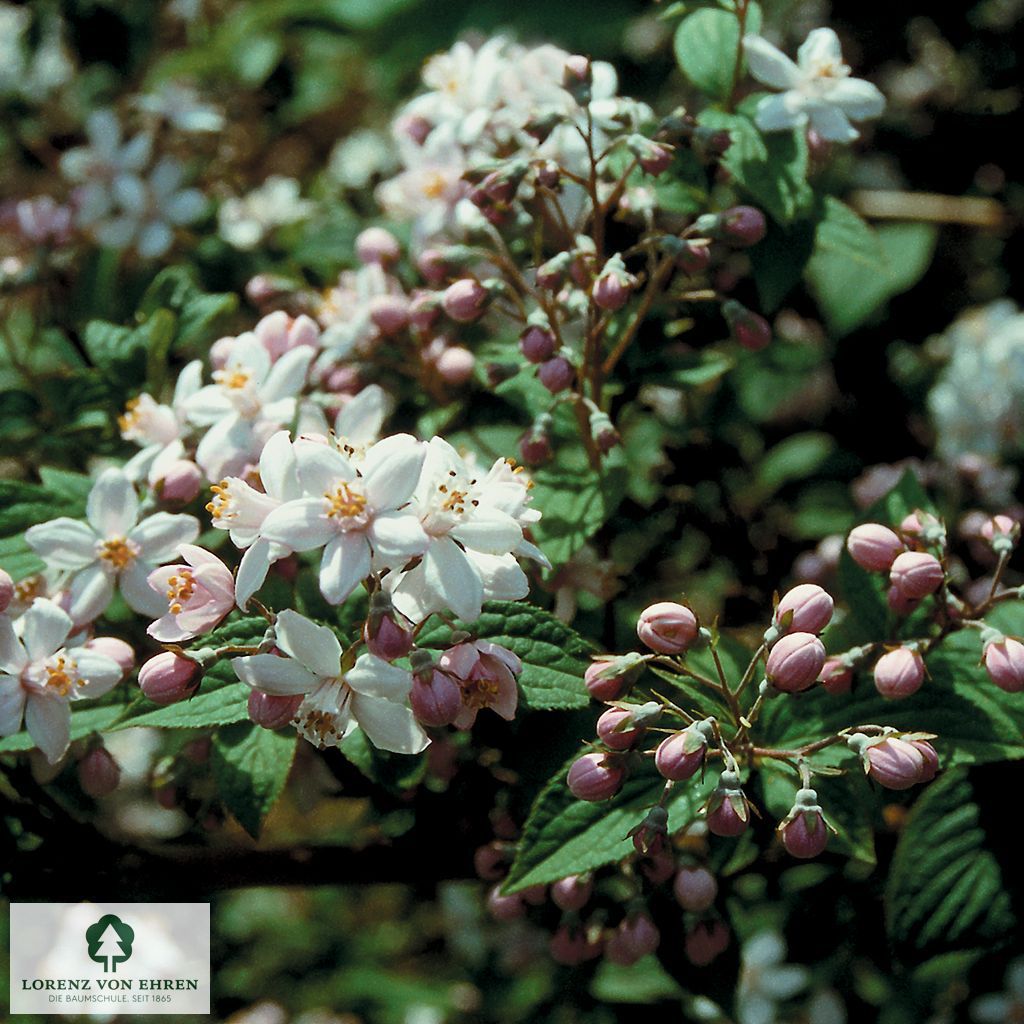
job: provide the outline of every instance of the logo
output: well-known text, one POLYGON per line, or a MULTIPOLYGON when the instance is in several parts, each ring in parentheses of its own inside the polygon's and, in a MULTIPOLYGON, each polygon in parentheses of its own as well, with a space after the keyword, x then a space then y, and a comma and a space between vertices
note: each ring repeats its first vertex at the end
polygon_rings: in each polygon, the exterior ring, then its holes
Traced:
POLYGON ((103 964, 104 972, 116 973, 117 965, 126 961, 132 956, 132 946, 135 936, 134 930, 114 914, 106 914, 86 930, 85 935, 90 959, 103 964))

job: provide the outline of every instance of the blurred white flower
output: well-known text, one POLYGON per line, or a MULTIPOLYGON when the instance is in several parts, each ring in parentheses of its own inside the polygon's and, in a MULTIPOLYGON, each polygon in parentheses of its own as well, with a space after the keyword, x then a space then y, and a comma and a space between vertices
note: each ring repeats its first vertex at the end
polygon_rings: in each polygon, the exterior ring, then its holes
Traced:
POLYGON ((218 224, 221 237, 236 249, 247 250, 255 248, 276 228, 308 219, 316 208, 316 203, 301 198, 299 182, 292 178, 274 175, 270 177, 258 188, 241 197, 228 198, 222 202, 218 212, 218 224))
POLYGON ((330 157, 328 169, 330 176, 347 188, 356 189, 366 188, 376 176, 394 171, 396 164, 395 146, 384 133, 369 128, 356 131, 335 146, 330 157))
POLYGON ((859 134, 850 122, 878 118, 885 108, 885 97, 871 82, 850 77, 850 67, 843 62, 839 39, 831 28, 820 28, 812 31, 799 49, 796 63, 764 39, 756 36, 746 36, 743 45, 751 74, 757 80, 775 89, 784 90, 780 94, 763 98, 758 106, 755 118, 758 127, 767 132, 809 127, 826 140, 845 143, 855 140, 859 134))
POLYGON ((159 86, 157 90, 136 97, 135 104, 138 109, 166 120, 175 128, 184 132, 218 132, 224 127, 225 119, 223 112, 215 105, 204 102, 194 87, 168 81, 159 86))
POLYGON ((810 980, 810 971, 805 967, 786 963, 786 946, 783 938, 774 932, 763 932, 746 941, 742 950, 742 966, 736 1000, 736 1015, 738 1024, 773 1024, 778 1018, 777 1005, 792 998, 807 986, 810 980))
POLYGON ((0 3, 0 96, 16 96, 33 103, 40 103, 52 93, 70 80, 74 73, 74 66, 63 40, 63 22, 59 17, 36 14, 41 23, 38 29, 38 38, 33 48, 28 36, 33 20, 32 6, 0 3))
POLYGON ((995 993, 982 996, 972 1001, 969 1007, 970 1018, 978 1024, 1014 1024, 1024 1018, 1024 959, 1016 959, 1009 964, 1004 978, 1005 990, 1000 993, 995 993))

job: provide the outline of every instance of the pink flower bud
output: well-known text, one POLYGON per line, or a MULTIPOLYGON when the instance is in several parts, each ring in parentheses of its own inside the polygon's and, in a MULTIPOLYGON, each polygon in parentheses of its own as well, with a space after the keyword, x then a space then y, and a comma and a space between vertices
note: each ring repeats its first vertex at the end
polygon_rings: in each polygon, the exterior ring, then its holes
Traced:
POLYGON ((499 921, 506 922, 517 920, 525 916, 526 910, 524 902, 520 895, 501 895, 499 886, 495 886, 489 892, 487 898, 487 908, 492 918, 499 921))
POLYGON ((706 744, 703 737, 695 731, 688 729, 669 736, 660 743, 655 754, 655 762, 658 772, 665 778, 672 781, 681 781, 692 777, 702 766, 706 752, 706 744))
POLYGON ((673 602, 659 602, 649 606, 642 612, 637 624, 637 634, 640 640, 653 651, 664 654, 677 654, 687 650, 696 638, 699 630, 697 619, 692 610, 681 604, 673 602))
POLYGON ((333 394, 345 394, 353 396, 362 390, 363 384, 359 370, 352 366, 340 366, 330 371, 325 382, 326 390, 333 394))
POLYGON ((595 661, 590 663, 585 671, 584 682, 591 696, 597 700, 604 701, 611 701, 620 699, 626 691, 632 674, 630 671, 616 673, 612 667, 615 663, 610 661, 595 661))
POLYGON ((982 538, 990 542, 996 537, 1001 535, 1010 538, 1015 541, 1020 531, 1019 524, 1007 515, 996 515, 982 524, 980 528, 980 534, 982 538))
POLYGON ((576 966, 599 955, 603 947, 600 937, 589 937, 586 928, 571 928, 567 925, 561 925, 549 941, 549 951, 555 962, 565 966, 576 966))
POLYGON ((816 857, 824 850, 828 842, 829 834, 820 812, 813 810, 805 810, 797 813, 781 830, 781 836, 784 847, 792 856, 803 859, 816 857))
POLYGON ((655 176, 662 174, 672 163, 673 153, 671 147, 658 143, 654 143, 646 147, 643 154, 639 159, 639 164, 645 173, 655 176))
POLYGON ((265 729, 276 730, 287 726, 294 718, 302 701, 302 695, 286 696, 274 695, 258 690, 253 690, 248 697, 248 715, 251 721, 265 729))
POLYGON ((15 586, 12 577, 4 570, 0 569, 0 614, 6 612, 15 594, 15 586))
POLYGON ((561 910, 569 912, 581 910, 591 898, 594 886, 592 878, 588 876, 573 875, 556 881, 551 888, 551 897, 553 901, 561 910))
POLYGON ((437 371, 443 380, 449 385, 456 386, 464 384, 472 377, 475 365, 475 356, 467 349, 461 346, 450 346, 443 351, 438 358, 436 364, 437 371))
POLYGON ((1012 637, 986 644, 983 656, 984 667, 989 677, 996 686, 1008 693, 1016 693, 1024 690, 1024 644, 1012 637))
POLYGON ((209 355, 211 363, 214 369, 223 369, 229 358, 237 338, 228 336, 219 339, 212 344, 209 351, 209 355))
POLYGON ((179 803, 179 796, 177 787, 172 784, 167 784, 156 789, 154 793, 154 797, 159 806, 167 810, 172 810, 177 808, 179 803))
POLYGON ((159 496, 162 501, 169 504, 180 505, 188 504, 199 495, 203 481, 203 473, 193 461, 181 459, 174 462, 168 467, 159 483, 159 496))
POLYGON ((729 932, 727 926, 720 920, 713 921, 700 921, 687 933, 684 943, 685 955, 695 967, 706 967, 729 946, 729 932))
POLYGON ((613 707, 604 712, 597 721, 597 733, 600 738, 610 749, 618 751, 626 750, 632 747, 643 734, 645 730, 637 728, 627 728, 620 730, 621 725, 631 719, 631 712, 621 708, 613 707))
POLYGON ((520 456, 524 464, 528 466, 540 466, 552 458, 553 450, 549 436, 545 433, 531 430, 520 441, 519 448, 520 456))
POLYGON ((196 662, 169 651, 165 651, 152 657, 141 666, 138 678, 140 688, 147 698, 160 705, 168 705, 191 697, 198 687, 200 680, 200 668, 196 662))
POLYGON ((441 250, 434 248, 429 248, 422 251, 417 257, 416 261, 417 267, 425 282, 434 287, 443 283, 449 275, 450 270, 448 262, 441 250))
POLYGON ((772 336, 771 327, 765 318, 747 308, 735 300, 727 299, 722 305, 722 312, 736 342, 749 351, 758 351, 766 347, 770 343, 772 336))
POLYGON ((882 696, 893 699, 908 697, 920 689, 925 677, 925 666, 920 654, 915 650, 905 647, 901 647, 883 654, 876 663, 874 669, 874 679, 877 690, 882 696))
POLYGON ((616 311, 622 308, 629 299, 633 286, 630 282, 632 275, 625 275, 613 272, 603 272, 595 281, 592 291, 592 297, 595 304, 600 308, 607 311, 616 311))
POLYGON ((371 654, 388 662, 404 657, 410 652, 413 644, 412 632, 397 623, 393 613, 370 617, 364 625, 363 638, 371 654))
POLYGON ((428 332, 434 327, 441 314, 441 297, 437 292, 421 291, 414 294, 409 302, 408 309, 409 323, 419 332, 428 332))
POLYGON ((740 813, 734 803, 739 802, 746 808, 746 797, 740 793, 732 796, 728 796, 708 811, 706 820, 708 828, 714 835, 725 837, 734 837, 743 833, 749 825, 749 810, 745 818, 740 813))
POLYGON ((630 966, 657 949, 660 942, 660 932, 647 914, 641 913, 629 916, 623 920, 608 939, 605 948, 605 956, 609 961, 622 966, 630 966))
POLYGON ((370 320, 384 336, 394 336, 399 334, 407 328, 409 321, 409 306, 407 297, 398 295, 387 294, 374 297, 370 302, 368 308, 370 320))
POLYGON ((778 689, 790 693, 805 690, 815 683, 824 665, 826 654, 822 641, 812 634, 805 632, 794 632, 782 637, 774 646, 768 656, 766 670, 767 679, 778 689))
POLYGON ((492 842, 477 848, 474 854, 474 868, 478 877, 485 881, 496 881, 500 879, 506 874, 507 864, 507 858, 505 848, 500 844, 492 842))
POLYGON ((518 894, 526 903, 532 906, 542 906, 547 900, 547 886, 540 884, 520 890, 518 894))
POLYGON ((564 279, 572 258, 569 252, 563 251, 539 266, 536 272, 536 281, 540 287, 553 291, 560 287, 564 279))
POLYGON ((712 873, 703 867, 682 867, 676 875, 673 887, 675 898, 683 909, 695 913, 703 913, 713 905, 718 893, 717 881, 712 873))
POLYGON ((118 638, 105 636, 89 639, 84 645, 85 649, 89 650, 115 661, 121 669, 122 673, 126 674, 131 671, 135 663, 135 652, 131 645, 118 638))
POLYGON ((182 749, 182 755, 191 763, 198 765, 208 763, 212 747, 212 741, 210 737, 206 736, 189 742, 182 749))
POLYGON ((79 780, 82 790, 93 799, 106 796, 115 791, 119 783, 121 774, 120 767, 104 746, 97 746, 88 752, 79 762, 77 767, 79 780))
POLYGON ((833 695, 840 695, 848 693, 852 687, 853 671, 845 665, 842 659, 837 657, 826 659, 818 678, 827 692, 833 695))
POLYGON ((831 596, 818 585, 806 583, 794 587, 783 596, 776 610, 773 623, 781 629, 788 613, 792 613, 792 617, 785 628, 787 632, 803 632, 815 634, 822 632, 831 620, 834 609, 834 602, 831 596))
POLYGON ((660 885, 667 881, 675 874, 676 868, 675 858, 671 851, 666 849, 653 850, 640 861, 640 868, 645 877, 654 885, 660 885))
POLYGON ((380 227, 369 227, 361 232, 357 237, 355 243, 356 258, 365 265, 378 264, 385 266, 392 264, 397 261, 401 254, 399 242, 389 231, 380 227))
POLYGON ((720 216, 719 234, 724 241, 736 247, 751 247, 763 239, 767 229, 766 220, 761 210, 748 206, 737 206, 726 210, 720 216))
POLYGON ((896 586, 889 586, 886 596, 887 605, 894 614, 901 617, 905 617, 911 614, 920 604, 920 599, 913 598, 906 594, 896 586))
POLYGON ((944 582, 944 571, 940 562, 932 555, 926 552, 909 551, 898 555, 893 562, 890 571, 890 584, 911 600, 919 600, 935 592, 944 582))
POLYGON ((538 364, 548 361, 554 354, 556 341, 551 332, 536 326, 531 326, 521 335, 519 343, 520 350, 529 363, 538 364))
POLYGON ((538 378, 547 390, 553 394, 558 394, 570 386, 575 376, 575 372, 572 366, 564 357, 557 356, 540 364, 537 373, 538 378))
POLYGON ((906 740, 895 737, 890 737, 868 747, 865 752, 869 776, 884 787, 895 790, 904 790, 920 782, 925 766, 922 751, 906 740))
POLYGON ((437 727, 448 725, 454 721, 462 709, 462 692, 459 686, 449 675, 435 670, 428 681, 418 678, 414 678, 410 695, 410 702, 414 715, 423 725, 437 727))
POLYGON ((903 543, 895 532, 880 524, 870 523, 853 528, 847 539, 847 549, 858 566, 869 571, 886 571, 892 566, 895 559, 904 549, 903 543))
POLYGON ((467 323, 477 320, 485 311, 488 294, 486 290, 476 279, 464 278, 454 282, 445 290, 442 301, 445 312, 453 320, 460 323, 467 323))
POLYGON ((609 799, 619 791, 624 778, 624 771, 617 761, 601 753, 588 753, 577 759, 570 768, 567 777, 567 783, 570 790, 577 799, 593 802, 609 799))
POLYGON ((711 260, 711 253, 710 246, 706 244, 697 244, 691 241, 683 241, 676 258, 676 263, 683 272, 690 276, 695 276, 703 273, 709 267, 711 260))
POLYGON ((940 765, 938 755, 931 743, 923 740, 913 740, 909 743, 922 754, 923 765, 920 777, 918 781, 922 783, 931 781, 938 772, 940 765))

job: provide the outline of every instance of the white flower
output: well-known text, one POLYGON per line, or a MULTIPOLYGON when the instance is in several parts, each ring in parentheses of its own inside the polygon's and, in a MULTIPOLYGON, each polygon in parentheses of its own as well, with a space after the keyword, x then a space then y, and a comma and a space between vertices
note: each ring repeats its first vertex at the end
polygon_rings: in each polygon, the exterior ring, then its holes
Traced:
POLYGON ((466 621, 480 617, 482 601, 488 596, 508 598, 525 596, 528 590, 527 578, 511 553, 523 546, 523 530, 516 516, 523 513, 520 498, 497 463, 486 477, 479 477, 447 442, 435 436, 428 444, 420 480, 413 495, 414 505, 429 543, 421 561, 409 571, 390 573, 384 580, 398 610, 413 622, 422 621, 434 612, 449 608, 466 621))
POLYGON ((762 932, 744 944, 742 951, 742 966, 736 1000, 737 1024, 773 1024, 778 1019, 777 1004, 790 999, 806 987, 810 979, 810 971, 804 966, 785 964, 786 946, 782 936, 771 932, 762 932))
POLYGON ((287 430, 274 433, 265 445, 259 459, 259 478, 263 490, 259 491, 239 477, 229 477, 213 487, 214 497, 206 507, 211 514, 213 527, 228 530, 233 544, 244 552, 236 578, 236 602, 243 610, 252 596, 263 584, 271 564, 291 553, 290 546, 277 544, 261 536, 261 529, 267 517, 284 502, 302 497, 294 451, 287 430))
POLYGON ((69 612, 74 622, 79 625, 96 619, 107 607, 118 585, 128 605, 138 612, 154 618, 164 612, 164 604, 147 584, 148 575, 157 566, 174 558, 181 544, 192 543, 198 535, 199 523, 193 516, 160 512, 139 521, 139 502, 131 482, 123 471, 111 468, 104 471, 92 486, 87 503, 87 523, 64 516, 32 527, 24 534, 30 547, 52 567, 66 571, 69 577, 69 612))
POLYGON ((191 422, 209 428, 199 443, 196 453, 196 461, 211 480, 238 473, 257 459, 268 436, 292 420, 296 409, 296 397, 303 387, 314 349, 305 345, 292 349, 275 362, 259 339, 250 334, 236 338, 224 367, 213 374, 214 384, 205 386, 185 401, 184 408, 191 422))
POLYGON ((23 720, 30 735, 50 763, 58 761, 67 750, 70 738, 70 702, 81 698, 102 696, 120 680, 122 673, 118 663, 81 646, 68 650, 65 645, 73 626, 72 618, 52 601, 37 598, 14 627, 8 615, 0 615, 0 736, 9 736, 19 731, 23 720))
POLYGON ((770 87, 784 91, 778 95, 766 97, 759 103, 755 118, 758 127, 767 132, 809 127, 826 140, 845 143, 855 140, 859 135, 850 122, 878 118, 884 110, 885 98, 875 86, 867 81, 850 77, 850 67, 843 63, 838 37, 830 27, 812 30, 799 49, 796 63, 761 37, 746 36, 743 43, 750 71, 754 78, 770 87))
POLYGON ((246 250, 253 249, 276 228, 307 219, 315 209, 315 203, 300 198, 300 184, 294 179, 275 175, 268 178, 260 187, 243 197, 225 199, 218 210, 218 226, 222 238, 237 249, 246 250))
POLYGON ((1008 965, 1004 980, 1005 992, 985 995, 973 1000, 969 1007, 970 1018, 978 1024, 1013 1024, 1024 1017, 1024 959, 1016 959, 1008 965))
POLYGON ((32 104, 39 105, 53 92, 68 82, 74 74, 74 67, 63 39, 65 25, 59 16, 46 16, 39 12, 35 15, 37 41, 33 47, 28 38, 33 19, 31 5, 24 6, 0 3, 0 95, 15 95, 32 104))
POLYGON ((344 667, 341 646, 334 632, 289 609, 278 614, 276 625, 277 644, 287 657, 265 654, 236 658, 231 662, 239 679, 251 686, 275 695, 305 695, 293 721, 302 736, 318 747, 337 746, 359 726, 371 742, 380 749, 409 754, 423 750, 430 742, 407 704, 412 682, 410 673, 369 654, 362 654, 349 669, 344 667))
POLYGON ((325 599, 334 604, 340 603, 374 570, 399 566, 424 550, 428 541, 415 512, 401 509, 408 503, 418 481, 426 447, 409 435, 396 435, 372 445, 358 466, 348 457, 329 445, 299 439, 294 447, 304 498, 287 502, 268 515, 260 531, 264 538, 298 552, 324 548, 320 569, 320 587, 325 599))
POLYGON ((185 132, 218 132, 224 127, 225 119, 223 112, 217 106, 203 102, 197 90, 190 86, 172 82, 162 84, 156 91, 136 97, 135 104, 138 109, 167 120, 173 127, 185 132))

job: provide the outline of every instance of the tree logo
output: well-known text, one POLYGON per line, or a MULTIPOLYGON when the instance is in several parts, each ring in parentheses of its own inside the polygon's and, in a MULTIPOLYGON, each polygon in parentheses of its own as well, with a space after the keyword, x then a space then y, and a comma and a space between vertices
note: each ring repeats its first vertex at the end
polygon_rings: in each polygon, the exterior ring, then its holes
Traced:
POLYGON ((134 930, 114 914, 106 914, 86 930, 85 935, 88 946, 88 955, 93 961, 104 964, 104 972, 116 973, 117 965, 126 961, 132 956, 132 945, 135 935, 134 930))

